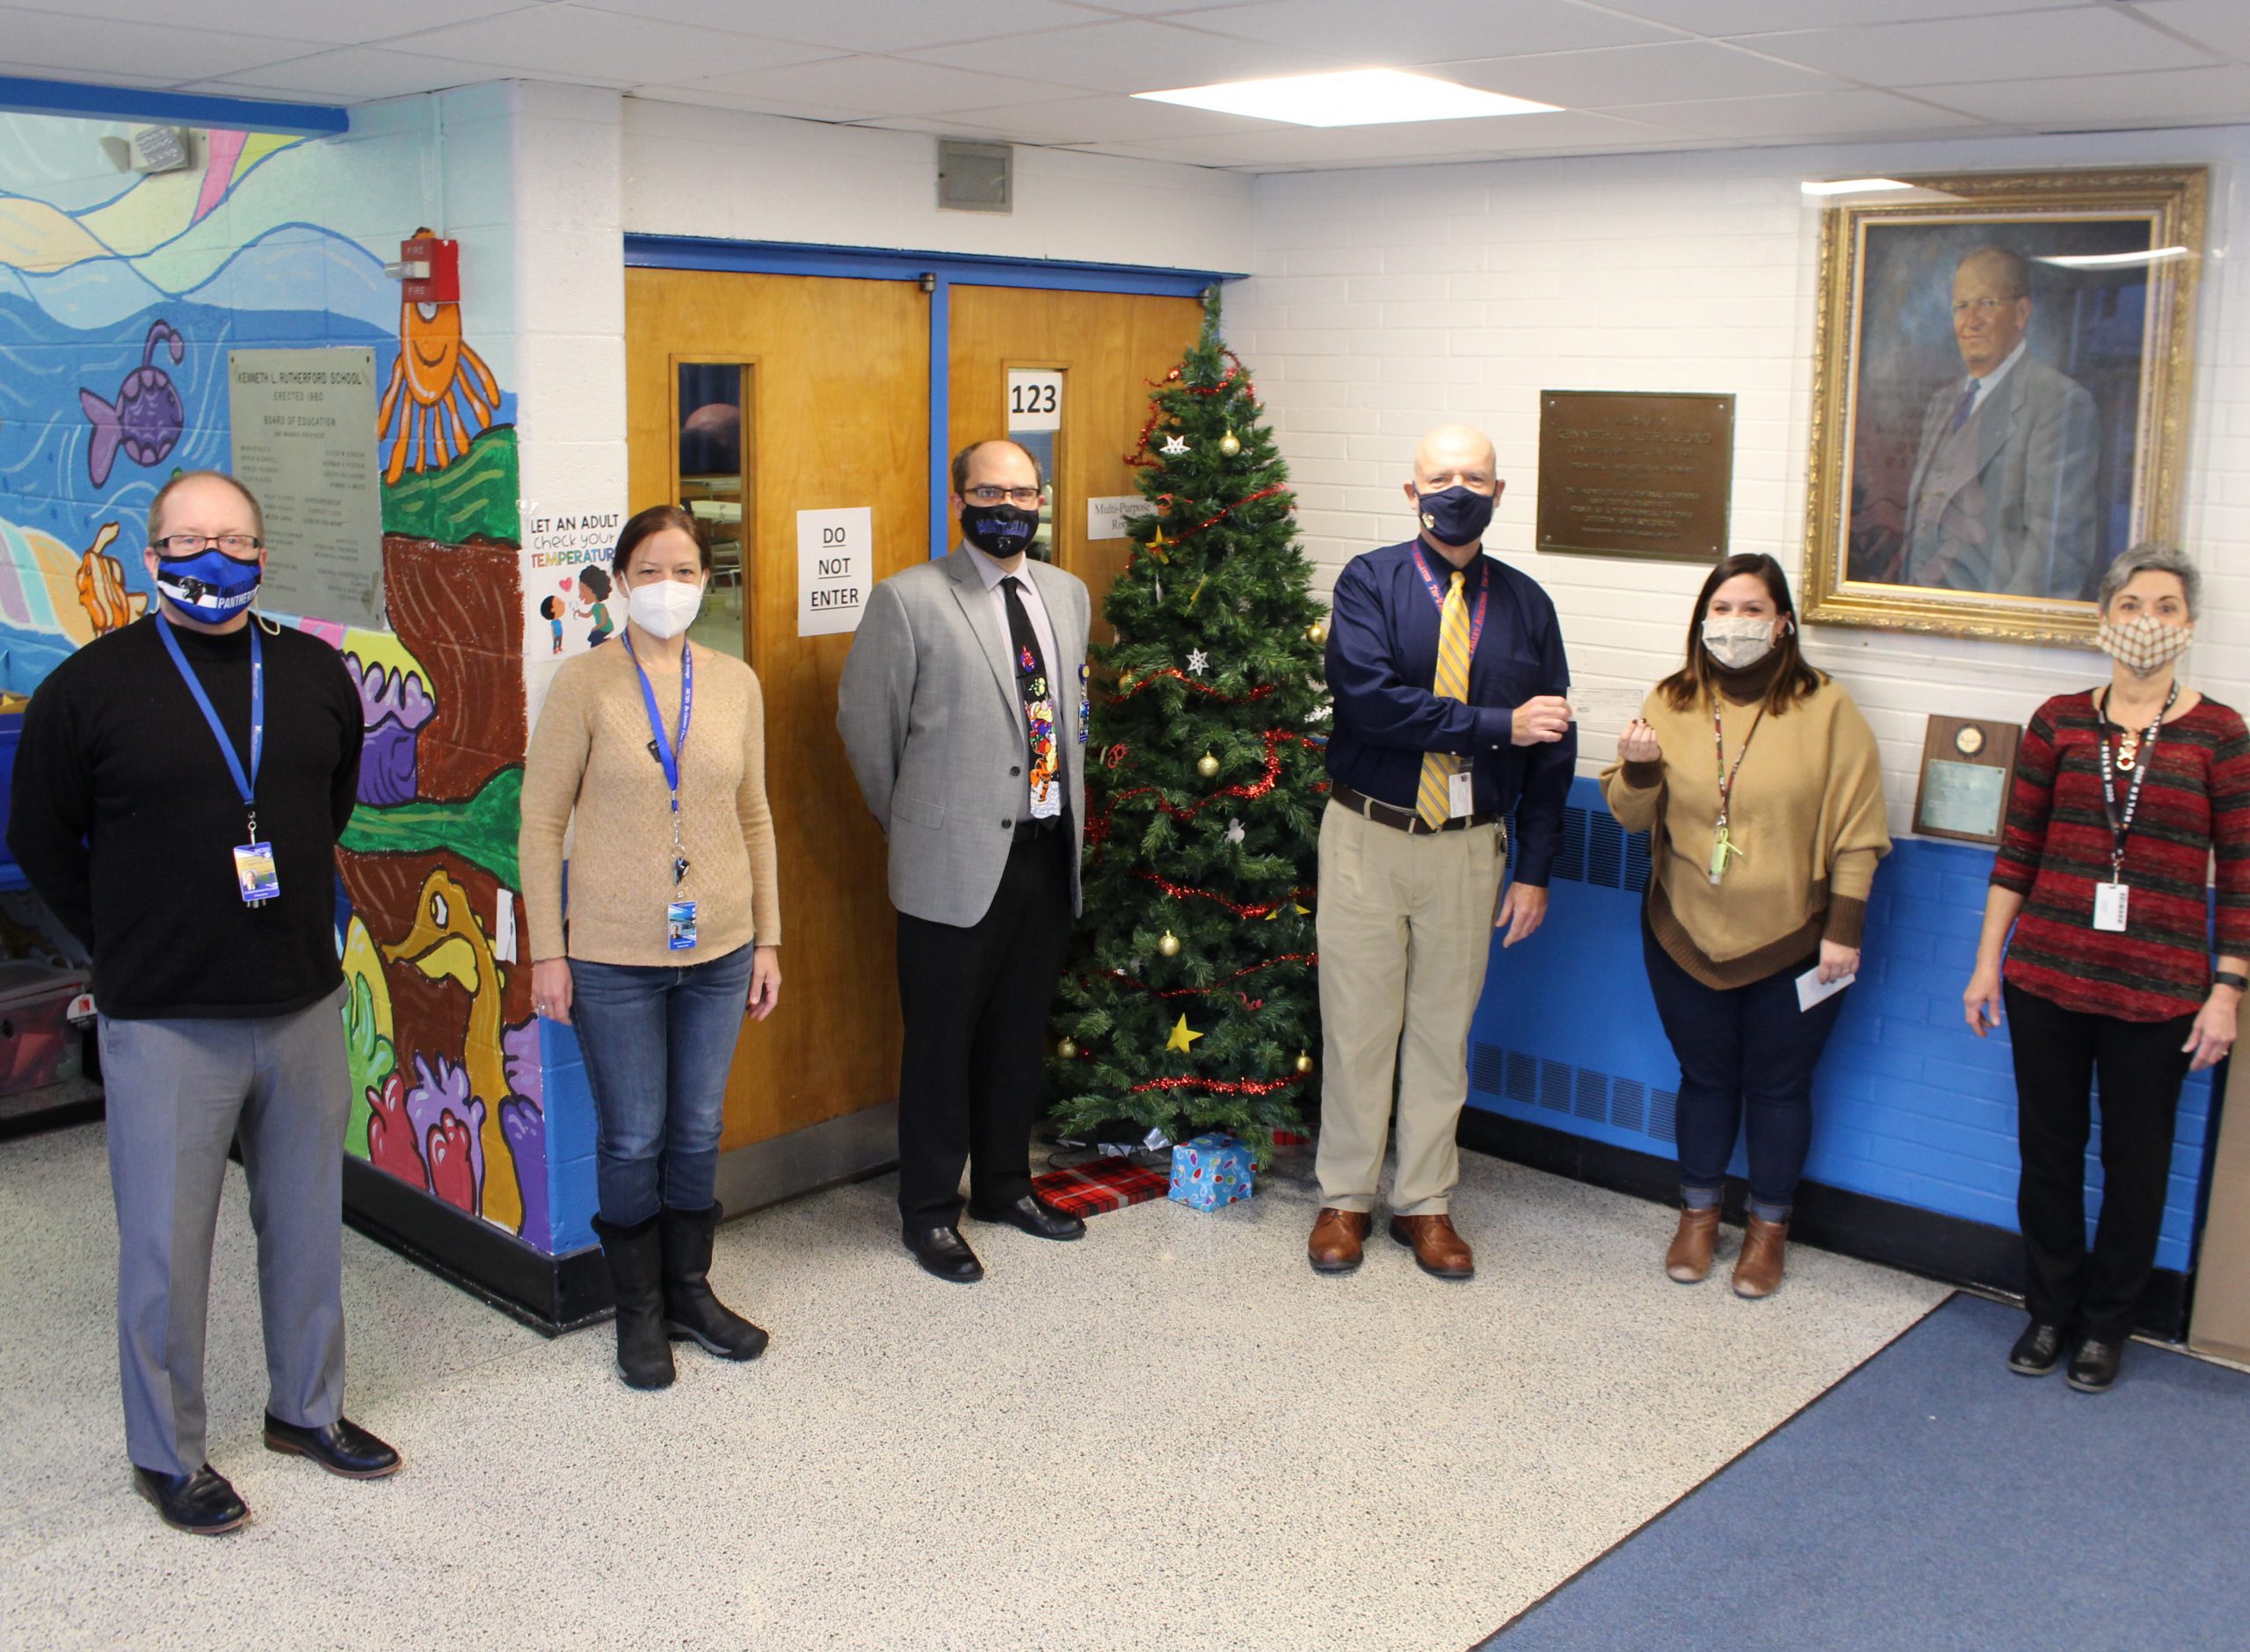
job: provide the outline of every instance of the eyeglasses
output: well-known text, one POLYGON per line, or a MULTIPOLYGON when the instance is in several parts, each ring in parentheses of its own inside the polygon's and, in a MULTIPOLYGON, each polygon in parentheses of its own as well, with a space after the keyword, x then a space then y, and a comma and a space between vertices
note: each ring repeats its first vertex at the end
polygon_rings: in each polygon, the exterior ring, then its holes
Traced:
POLYGON ((1029 508, 1039 504, 1042 496, 1042 489, 1035 487, 1008 488, 983 485, 966 489, 962 496, 972 504, 983 506, 994 505, 1005 500, 1020 507, 1029 508))
POLYGON ((254 535, 236 533, 216 535, 178 533, 164 536, 154 542, 152 547, 168 556, 181 557, 196 555, 207 547, 215 547, 229 555, 241 555, 262 548, 262 539, 254 535))
POLYGON ((1984 297, 1973 300, 1954 301, 1951 307, 1952 314, 1957 317, 1966 312, 1973 311, 1981 315, 1988 315, 2000 308, 2019 301, 2016 298, 2002 298, 1984 297))

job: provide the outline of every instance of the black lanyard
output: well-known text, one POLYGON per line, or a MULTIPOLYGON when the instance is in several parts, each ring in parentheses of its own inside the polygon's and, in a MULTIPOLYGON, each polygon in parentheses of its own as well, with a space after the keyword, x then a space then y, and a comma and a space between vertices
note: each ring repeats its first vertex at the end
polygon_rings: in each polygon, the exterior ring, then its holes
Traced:
POLYGON ((2114 793, 2114 772, 2107 729, 2110 725, 2107 709, 2107 695, 2099 709, 2097 743, 2101 760, 2102 804, 2112 837, 2112 883, 2121 883, 2126 845, 2144 779, 2153 764, 2156 746, 2164 721, 2178 698, 2179 686, 2175 679, 2165 702, 2143 738, 2121 815, 2114 793))

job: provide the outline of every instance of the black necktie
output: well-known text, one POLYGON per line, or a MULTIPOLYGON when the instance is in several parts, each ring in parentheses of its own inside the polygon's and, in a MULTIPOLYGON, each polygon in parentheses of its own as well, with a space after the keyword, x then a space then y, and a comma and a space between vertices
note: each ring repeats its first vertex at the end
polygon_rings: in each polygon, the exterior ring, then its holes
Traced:
POLYGON ((1030 760, 1029 782, 1030 816, 1039 820, 1058 816, 1062 810, 1055 735, 1055 700, 1037 635, 1021 597, 1021 579, 1012 575, 1000 582, 1007 614, 1019 694, 1024 710, 1030 760))

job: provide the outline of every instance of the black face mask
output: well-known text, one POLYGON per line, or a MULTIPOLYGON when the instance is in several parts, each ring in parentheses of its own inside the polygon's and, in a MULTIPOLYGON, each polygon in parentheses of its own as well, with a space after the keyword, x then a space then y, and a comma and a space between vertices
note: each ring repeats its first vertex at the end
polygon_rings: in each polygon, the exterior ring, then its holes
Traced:
POLYGON ((1437 540, 1448 545, 1462 546, 1478 542, 1493 517, 1498 494, 1480 494, 1461 484, 1435 493, 1417 495, 1423 525, 1437 540))
POLYGON ((1004 562, 1030 548, 1041 521, 1038 510, 1019 507, 1004 502, 988 505, 965 504, 959 518, 965 541, 991 556, 1004 562))

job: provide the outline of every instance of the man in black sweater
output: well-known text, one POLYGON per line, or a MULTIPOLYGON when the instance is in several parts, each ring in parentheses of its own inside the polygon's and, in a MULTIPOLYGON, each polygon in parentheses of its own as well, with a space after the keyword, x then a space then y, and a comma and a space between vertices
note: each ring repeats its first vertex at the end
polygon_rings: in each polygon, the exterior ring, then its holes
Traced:
POLYGON ((146 563, 159 593, 158 612, 86 645, 49 674, 26 710, 13 781, 8 844, 37 891, 91 953, 107 1103, 108 1147, 120 1233, 119 1334, 127 1438, 136 1487, 170 1525, 206 1535, 236 1528, 249 1517, 234 1488, 205 1460, 204 1340, 213 1236, 229 1142, 239 1138, 255 1227, 270 1389, 265 1444, 352 1478, 377 1478, 400 1466, 396 1452, 342 1416, 345 1353, 341 1295, 341 1155, 350 1102, 334 926, 336 840, 353 808, 363 731, 359 698, 338 653, 316 638, 254 618, 250 605, 265 562, 262 517, 250 491, 219 472, 178 475, 152 502, 146 563))

